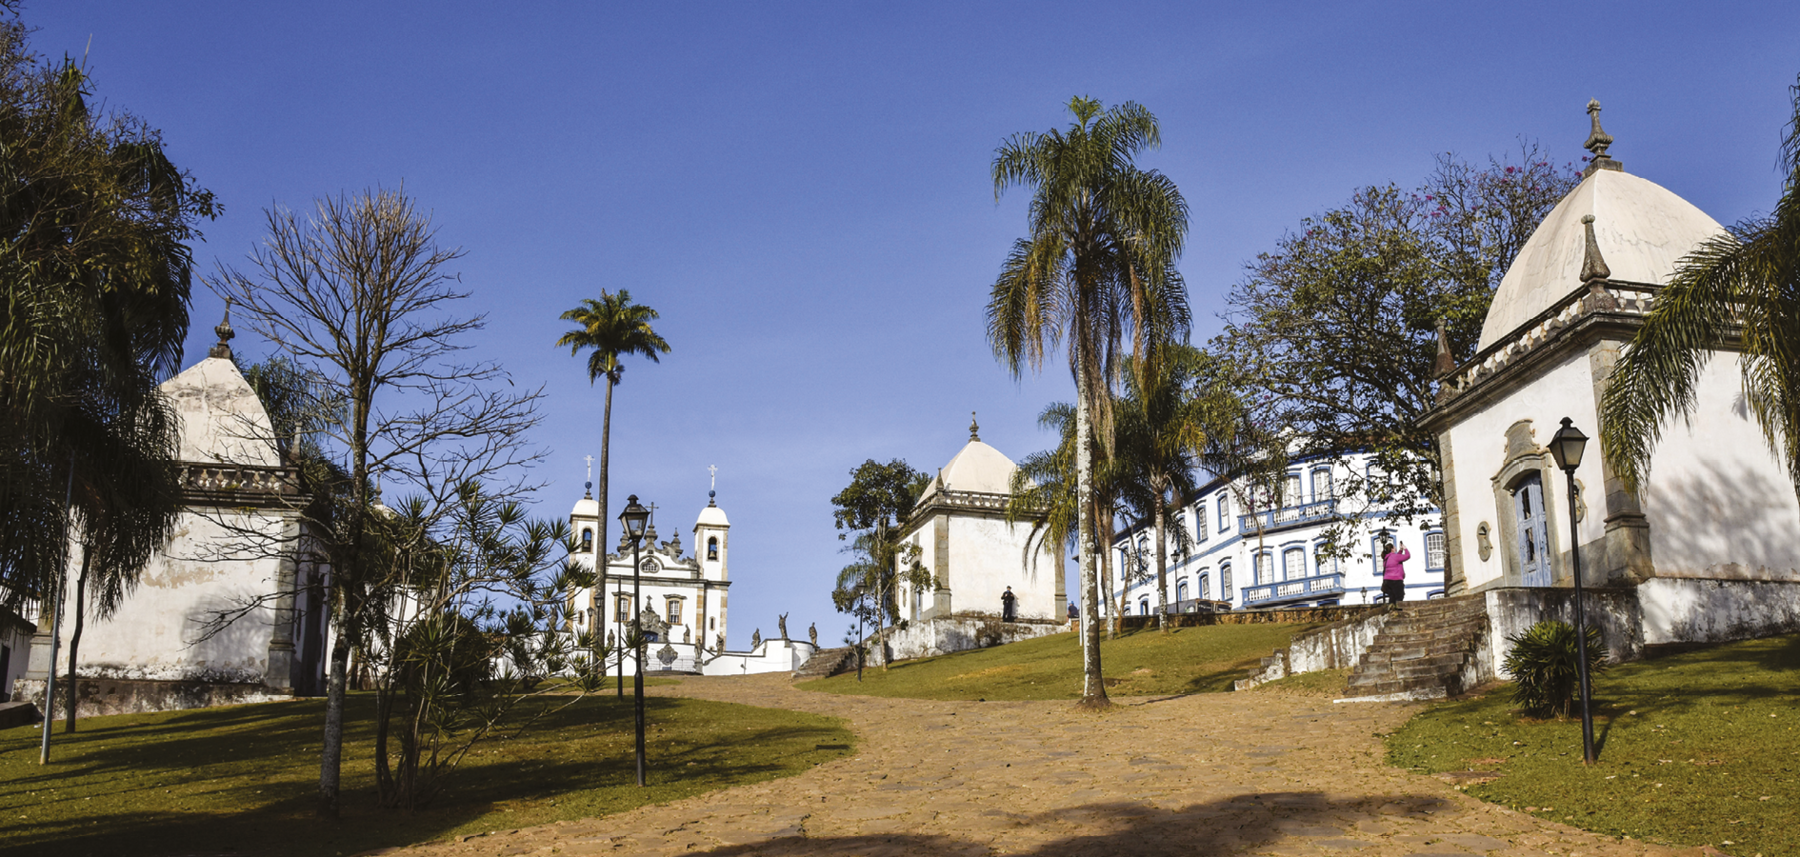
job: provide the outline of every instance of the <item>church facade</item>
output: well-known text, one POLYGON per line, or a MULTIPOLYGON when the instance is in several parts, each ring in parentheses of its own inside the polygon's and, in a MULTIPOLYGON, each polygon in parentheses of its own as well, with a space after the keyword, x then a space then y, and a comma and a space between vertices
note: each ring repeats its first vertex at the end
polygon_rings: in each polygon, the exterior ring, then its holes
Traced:
POLYGON ((1442 356, 1439 402, 1426 421, 1439 440, 1445 466, 1445 535, 1450 562, 1446 584, 1450 595, 1486 593, 1494 628, 1494 659, 1504 657, 1504 637, 1545 614, 1564 618, 1577 555, 1586 585, 1597 587, 1588 608, 1606 628, 1609 645, 1628 654, 1644 647, 1735 639, 1800 629, 1800 504, 1784 469, 1771 451, 1740 390, 1741 356, 1728 345, 1709 355, 1693 414, 1668 418, 1649 478, 1638 492, 1629 491, 1610 469, 1595 438, 1574 473, 1574 500, 1546 445, 1565 419, 1590 436, 1599 436, 1599 403, 1613 367, 1684 255, 1725 230, 1712 218, 1669 190, 1628 172, 1606 153, 1611 140, 1600 128, 1597 104, 1590 104, 1594 158, 1580 183, 1550 212, 1519 253, 1493 298, 1474 358, 1458 367, 1442 356))

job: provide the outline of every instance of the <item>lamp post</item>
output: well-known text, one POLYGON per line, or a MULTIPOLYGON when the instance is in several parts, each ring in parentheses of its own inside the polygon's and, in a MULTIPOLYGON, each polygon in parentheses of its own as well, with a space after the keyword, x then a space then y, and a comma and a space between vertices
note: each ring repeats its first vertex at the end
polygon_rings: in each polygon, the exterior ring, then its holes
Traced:
POLYGON ((638 603, 640 599, 641 575, 639 554, 641 542, 649 516, 649 511, 638 503, 637 495, 629 495, 627 506, 619 517, 632 542, 633 554, 633 595, 629 629, 635 657, 634 691, 636 768, 636 782, 639 787, 646 786, 645 731, 645 714, 643 692, 643 641, 638 612, 638 603))
POLYGON ((1590 706, 1590 689, 1581 565, 1576 515, 1577 493, 1573 476, 1581 461, 1588 438, 1572 425, 1572 420, 1566 416, 1549 443, 1553 458, 1566 475, 1569 506, 1571 555, 1575 598, 1575 617, 1578 665, 1578 677, 1585 765, 1596 762, 1590 706))

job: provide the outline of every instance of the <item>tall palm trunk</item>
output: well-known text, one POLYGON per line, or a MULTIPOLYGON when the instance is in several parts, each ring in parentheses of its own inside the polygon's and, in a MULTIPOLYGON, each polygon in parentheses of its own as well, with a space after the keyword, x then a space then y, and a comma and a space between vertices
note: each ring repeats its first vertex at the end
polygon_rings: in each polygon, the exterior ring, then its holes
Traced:
MULTIPOLYGON (((595 563, 596 577, 590 605, 591 614, 600 623, 597 627, 604 629, 606 620, 603 597, 607 578, 606 568, 608 523, 610 416, 616 379, 608 372, 604 407, 598 502, 598 532, 595 547, 595 563)), ((623 681, 624 673, 622 653, 619 657, 617 688, 618 697, 623 699, 623 681)), ((601 636, 597 630, 596 641, 601 636)))
MULTIPOLYGON (((74 624, 69 643, 68 662, 67 700, 65 716, 65 733, 77 732, 77 716, 76 711, 78 700, 77 669, 79 646, 84 628, 85 592, 88 582, 91 558, 91 550, 85 541, 82 545, 82 564, 75 589, 74 624)), ((47 703, 46 710, 51 708, 47 703)))
MULTIPOLYGON (((1079 510, 1078 539, 1080 550, 1084 687, 1080 706, 1097 708, 1110 705, 1105 690, 1101 664, 1095 521, 1093 513, 1092 432, 1088 390, 1084 383, 1077 396, 1076 433, 1077 505, 1079 510)), ((1083 381, 1088 373, 1082 370, 1083 381)), ((1079 358, 1085 363, 1085 354, 1079 358)))
POLYGON ((1158 486, 1154 500, 1154 536, 1156 540, 1155 555, 1158 589, 1158 629, 1164 633, 1168 633, 1166 522, 1166 506, 1161 487, 1158 486))

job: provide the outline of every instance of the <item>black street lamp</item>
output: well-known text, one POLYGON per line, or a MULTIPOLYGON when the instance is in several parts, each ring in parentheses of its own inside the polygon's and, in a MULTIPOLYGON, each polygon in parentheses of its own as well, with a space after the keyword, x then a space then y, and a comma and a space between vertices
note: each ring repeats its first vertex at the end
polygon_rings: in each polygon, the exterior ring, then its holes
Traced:
POLYGON ((643 638, 638 607, 641 596, 640 546, 650 514, 648 510, 639 504, 636 495, 629 495, 627 507, 618 516, 632 542, 633 554, 633 595, 629 630, 635 656, 634 694, 635 718, 636 782, 639 787, 646 786, 645 731, 643 638))
POLYGON ((1576 507, 1578 500, 1574 477, 1575 471, 1581 462, 1588 438, 1572 425, 1572 420, 1566 417, 1561 420, 1561 427, 1553 436, 1549 445, 1553 457, 1566 476, 1569 505, 1571 555, 1575 598, 1575 619, 1578 663, 1578 676, 1584 750, 1584 764, 1593 764, 1596 760, 1590 705, 1590 689, 1581 565, 1577 530, 1576 507))

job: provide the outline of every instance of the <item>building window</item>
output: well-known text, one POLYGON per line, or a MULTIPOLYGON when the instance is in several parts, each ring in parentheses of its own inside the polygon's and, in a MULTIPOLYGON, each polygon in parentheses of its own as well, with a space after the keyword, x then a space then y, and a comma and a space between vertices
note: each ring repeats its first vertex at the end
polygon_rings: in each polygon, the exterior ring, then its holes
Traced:
POLYGON ((1209 574, 1203 571, 1199 576, 1199 586, 1200 598, 1204 600, 1211 600, 1210 581, 1211 583, 1209 574))
POLYGON ((710 561, 716 561, 718 558, 718 539, 715 537, 709 537, 707 544, 707 559, 710 561))
POLYGON ((1298 580, 1307 577, 1304 568, 1305 552, 1303 548, 1295 547, 1284 551, 1283 558, 1283 570, 1284 580, 1298 580))
POLYGON ((1218 528, 1220 533, 1224 534, 1230 531, 1230 500, 1228 495, 1222 494, 1217 497, 1215 502, 1218 512, 1218 528))
POLYGON ((670 596, 666 598, 666 605, 667 621, 672 625, 678 625, 682 624, 682 615, 683 599, 678 596, 670 596))
POLYGON ((1150 615, 1149 601, 1145 598, 1140 600, 1139 605, 1140 611, 1140 615, 1150 615))
POLYGON ((1312 471, 1312 484, 1313 502, 1319 502, 1333 499, 1334 491, 1331 471, 1327 468, 1319 468, 1312 471))
POLYGON ((1233 600, 1234 593, 1231 564, 1227 562, 1220 565, 1220 599, 1228 602, 1233 600))
POLYGON ((716 630, 716 617, 709 617, 707 622, 708 630, 716 630))
POLYGON ((1323 543, 1315 544, 1316 572, 1319 576, 1335 574, 1339 572, 1339 561, 1337 557, 1329 555, 1325 549, 1323 543))
POLYGON ((616 612, 615 621, 622 623, 630 621, 630 617, 631 601, 629 596, 621 595, 616 597, 616 612))
POLYGON ((1255 583, 1259 585, 1274 583, 1273 557, 1270 553, 1264 552, 1256 556, 1255 561, 1255 583))
POLYGON ((581 552, 592 552, 593 546, 593 531, 589 528, 583 528, 581 532, 581 552))
POLYGON ((1177 591, 1177 602, 1183 602, 1189 600, 1189 587, 1186 579, 1178 580, 1177 591))
POLYGON ((1304 501, 1302 491, 1302 481, 1299 473, 1288 473, 1284 480, 1281 502, 1282 507, 1290 507, 1302 505, 1304 501))
POLYGON ((1441 572, 1445 566, 1445 534, 1440 531, 1427 533, 1425 537, 1426 553, 1426 570, 1441 572))
POLYGON ((1203 503, 1197 507, 1196 516, 1196 531, 1195 540, 1202 543, 1208 540, 1209 536, 1208 532, 1209 522, 1206 505, 1203 503))

